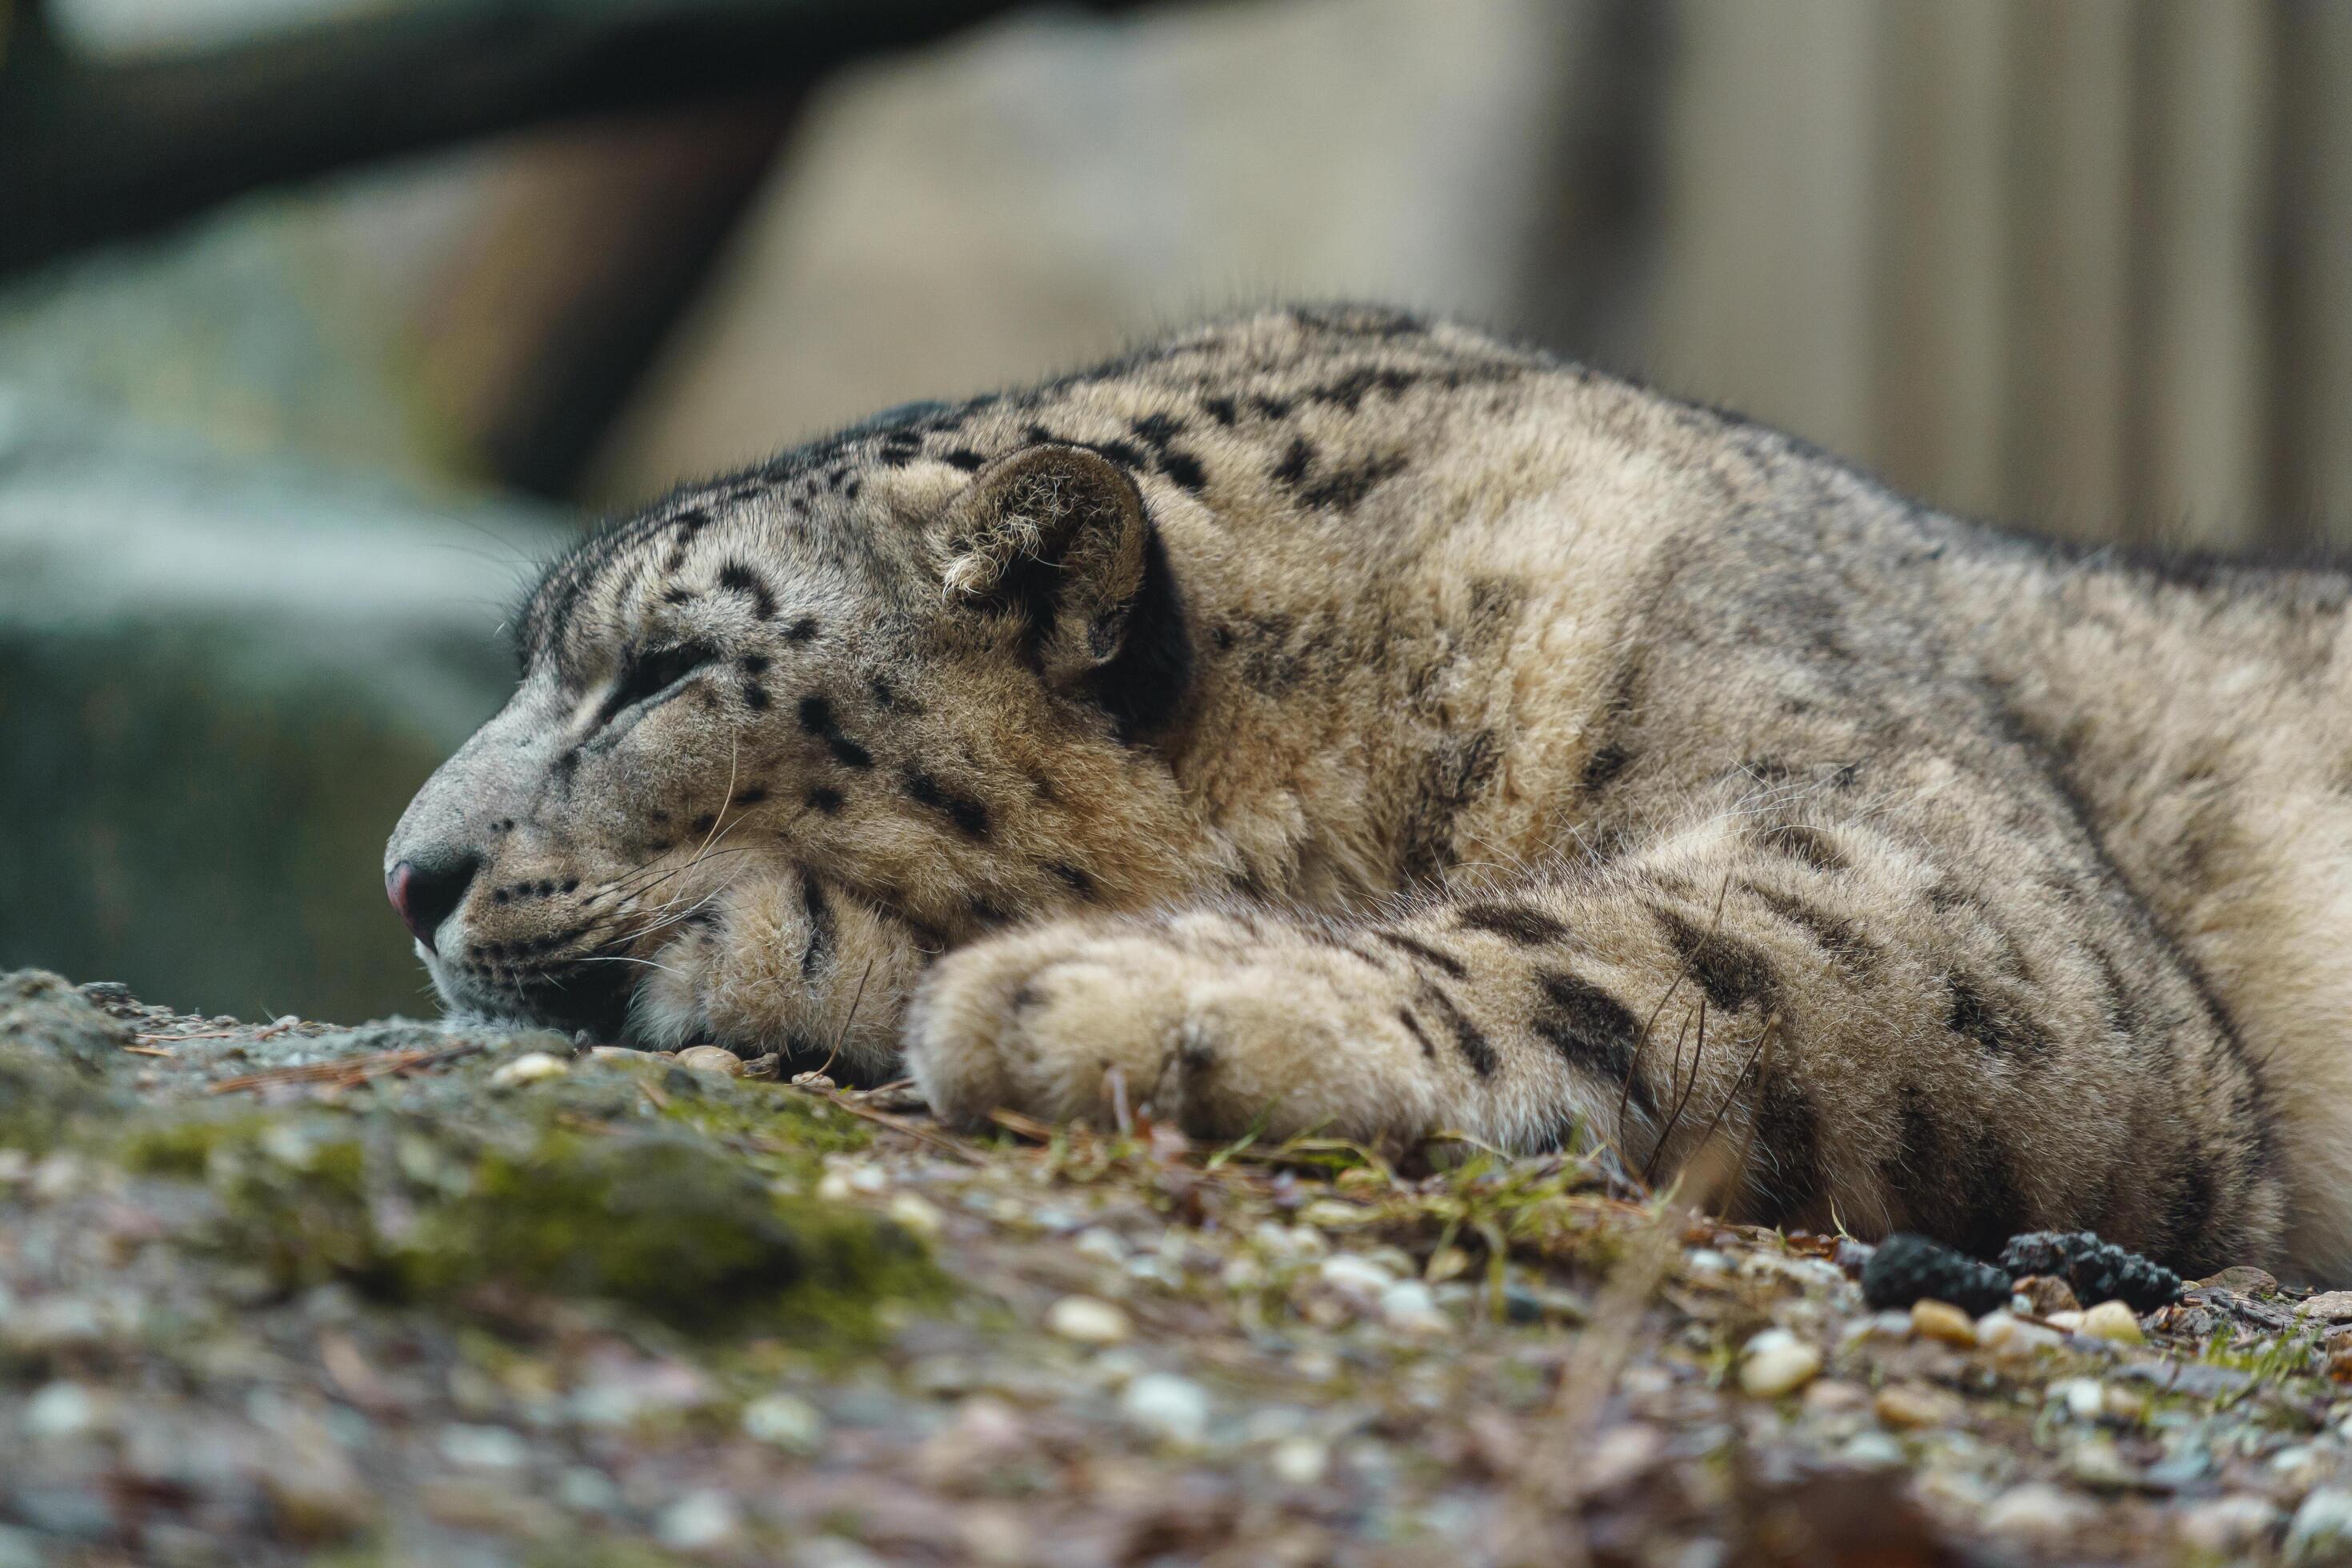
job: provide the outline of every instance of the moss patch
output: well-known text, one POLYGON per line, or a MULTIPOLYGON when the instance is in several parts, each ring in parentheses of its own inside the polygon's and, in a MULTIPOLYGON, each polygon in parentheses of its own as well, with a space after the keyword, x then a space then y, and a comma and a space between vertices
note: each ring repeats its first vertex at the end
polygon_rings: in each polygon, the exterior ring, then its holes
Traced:
POLYGON ((339 1279, 383 1300, 460 1306, 522 1295, 608 1301, 681 1329, 860 1341, 871 1335, 879 1301, 933 1295, 937 1279, 919 1243, 900 1227, 859 1210, 801 1196, 824 1154, 862 1142, 855 1122, 787 1089, 703 1079, 666 1085, 632 1068, 586 1068, 527 1089, 491 1088, 489 1062, 356 1096, 350 1107, 185 1105, 152 1113, 107 1141, 106 1152, 139 1175, 206 1183, 219 1214, 200 1242, 291 1290, 339 1279))

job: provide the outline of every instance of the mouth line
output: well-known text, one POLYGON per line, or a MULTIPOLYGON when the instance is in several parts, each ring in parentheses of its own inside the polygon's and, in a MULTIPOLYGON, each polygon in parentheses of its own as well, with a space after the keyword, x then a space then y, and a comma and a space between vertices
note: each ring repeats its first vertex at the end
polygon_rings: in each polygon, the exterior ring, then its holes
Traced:
POLYGON ((583 957, 530 970, 506 969, 500 973, 462 973, 446 982, 436 971, 443 996, 452 1006, 526 1026, 547 1027, 568 1033, 585 1031, 601 1043, 616 1043, 625 1038, 627 1013, 635 984, 628 965, 595 963, 583 957))

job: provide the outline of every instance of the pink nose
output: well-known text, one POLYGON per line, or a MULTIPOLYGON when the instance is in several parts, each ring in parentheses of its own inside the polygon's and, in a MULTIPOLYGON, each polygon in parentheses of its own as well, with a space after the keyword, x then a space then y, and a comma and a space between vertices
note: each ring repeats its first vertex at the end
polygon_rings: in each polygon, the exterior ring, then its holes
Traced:
POLYGON ((396 864, 387 876, 386 889, 388 899, 413 937, 436 956, 436 932, 463 900, 479 865, 478 858, 468 854, 441 865, 420 866, 406 859, 396 864))

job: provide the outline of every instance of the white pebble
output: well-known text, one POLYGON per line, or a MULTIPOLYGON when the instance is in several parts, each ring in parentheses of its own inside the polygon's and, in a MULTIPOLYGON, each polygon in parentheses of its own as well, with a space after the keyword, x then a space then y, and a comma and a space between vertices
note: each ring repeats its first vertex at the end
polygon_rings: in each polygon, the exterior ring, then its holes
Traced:
POLYGON ((2284 1560, 2290 1564, 2334 1564, 2352 1561, 2352 1492, 2324 1487, 2309 1492, 2291 1520, 2284 1543, 2284 1560))
POLYGON ((27 1402, 21 1419, 26 1436, 37 1440, 62 1438, 82 1433, 97 1422, 97 1404, 86 1388, 68 1381, 57 1381, 45 1385, 27 1402))
POLYGON ((1119 1402, 1123 1415, 1136 1427, 1159 1439, 1183 1447, 1198 1446, 1205 1435, 1211 1411, 1209 1395, 1199 1384, 1174 1374, 1160 1373, 1140 1376, 1129 1384, 1119 1402))
POLYGON ((2145 1338, 2137 1317, 2125 1302, 2111 1300, 2093 1307, 2084 1312, 2077 1330, 2080 1333, 2118 1343, 2136 1344, 2144 1342, 2145 1338))
POLYGON ((814 1405, 794 1395, 778 1393, 761 1396, 745 1406, 740 1422, 745 1434, 757 1440, 803 1455, 814 1453, 821 1445, 824 1431, 824 1418, 814 1405))
POLYGON ((2046 1483, 2029 1483, 2012 1488, 1991 1501, 1982 1515, 1983 1527, 1994 1533, 2045 1542, 2063 1538, 2086 1521, 2093 1510, 2090 1504, 2046 1483))
POLYGON ((1126 1340, 1132 1331, 1129 1317, 1117 1306, 1094 1297, 1072 1295, 1060 1299, 1049 1309, 1045 1321, 1049 1331, 1065 1339, 1090 1345, 1111 1345, 1126 1340))
POLYGON ((2004 1310, 1996 1310, 1977 1321, 1976 1329, 1979 1343, 1988 1349, 2006 1353, 2028 1352, 2063 1343, 2062 1335, 2039 1324, 2027 1322, 2004 1310))
POLYGON ((1380 1297, 1381 1316, 1391 1328, 1408 1334, 1433 1337, 1451 1333, 1454 1326, 1451 1319, 1439 1306, 1428 1287, 1417 1280, 1403 1280, 1389 1287, 1380 1297))
POLYGON ((725 1544, 738 1533, 741 1521, 733 1500, 721 1492, 707 1489, 690 1493, 664 1510, 655 1523, 655 1536, 661 1545, 678 1552, 703 1552, 725 1544))
POLYGON ((452 1424, 442 1430, 439 1445, 443 1457, 452 1464, 469 1468, 514 1469, 522 1468, 530 1459, 530 1447, 518 1433, 502 1426, 452 1424))
POLYGON ((534 1051, 524 1054, 497 1068, 491 1075, 493 1085, 507 1086, 528 1084, 563 1075, 570 1070, 566 1062, 546 1052, 534 1051))
POLYGON ((572 1466, 564 1471, 558 1482, 557 1496, 565 1506, 577 1511, 610 1512, 621 1506, 622 1497, 619 1488, 601 1471, 589 1466, 572 1466))
POLYGON ((1322 1282, 1347 1295, 1364 1300, 1376 1299, 1394 1282, 1394 1276, 1376 1263, 1357 1254, 1340 1253, 1325 1259, 1319 1266, 1318 1276, 1322 1282))
POLYGON ((2278 1510, 2264 1498, 2242 1493, 2184 1509, 2178 1521, 2179 1534, 2192 1547, 2219 1557, 2240 1553, 2270 1532, 2277 1521, 2278 1510))
POLYGON ((1328 1447, 1318 1439, 1301 1436, 1289 1437, 1276 1444, 1268 1458, 1269 1469, 1278 1480, 1292 1486, 1310 1486, 1322 1479, 1328 1468, 1328 1447))
POLYGON ((927 1200, 912 1193, 901 1193, 892 1198, 886 1210, 887 1215, 910 1232, 925 1239, 937 1238, 942 1228, 942 1217, 939 1210, 927 1200))
POLYGON ((1820 1370, 1823 1361, 1818 1350, 1782 1329, 1765 1330, 1749 1340, 1743 1352, 1738 1375, 1742 1389, 1753 1397, 1772 1398, 1793 1391, 1811 1380, 1820 1370))
POLYGON ((1070 1241, 1072 1248, 1080 1254, 1104 1263, 1118 1264, 1124 1262, 1129 1252, 1126 1243, 1116 1232, 1101 1226, 1093 1226, 1081 1232, 1070 1241))
POLYGON ((677 1065, 693 1071, 710 1073, 730 1077, 740 1077, 744 1069, 742 1059, 733 1052, 720 1047, 705 1045, 688 1047, 677 1053, 677 1065))
POLYGON ((2071 1415, 2080 1421, 2096 1420, 2104 1408, 2105 1390, 2097 1380, 2087 1378, 2074 1378, 2053 1384, 2046 1393, 2052 1402, 2063 1402, 2071 1415))

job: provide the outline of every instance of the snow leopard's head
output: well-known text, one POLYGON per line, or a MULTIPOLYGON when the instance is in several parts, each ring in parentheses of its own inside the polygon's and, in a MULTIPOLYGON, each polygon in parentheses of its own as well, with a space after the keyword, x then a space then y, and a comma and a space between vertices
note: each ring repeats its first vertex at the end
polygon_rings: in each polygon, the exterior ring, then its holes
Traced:
POLYGON ((514 696, 422 789, 390 837, 386 889, 452 1011, 675 1044, 683 1027, 658 1000, 665 951, 712 920, 717 902, 763 886, 898 929, 931 952, 1013 915, 1157 896, 1170 881, 1169 847, 1185 838, 1174 782, 1157 745, 1184 721, 1192 658, 1186 616, 1134 471, 1087 447, 1034 439, 1010 416, 974 406, 903 411, 733 479, 695 488, 590 537, 545 573, 518 620, 523 674, 514 696))

